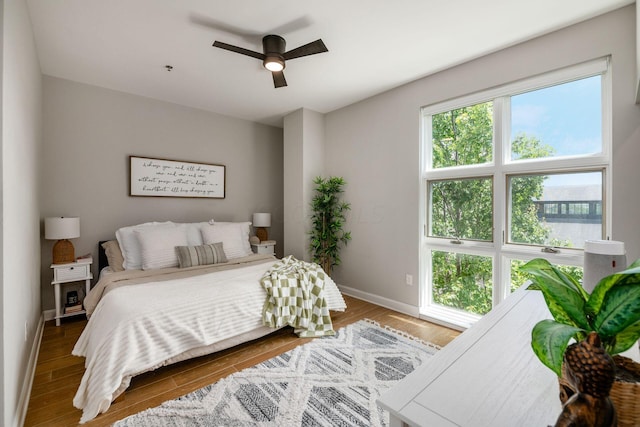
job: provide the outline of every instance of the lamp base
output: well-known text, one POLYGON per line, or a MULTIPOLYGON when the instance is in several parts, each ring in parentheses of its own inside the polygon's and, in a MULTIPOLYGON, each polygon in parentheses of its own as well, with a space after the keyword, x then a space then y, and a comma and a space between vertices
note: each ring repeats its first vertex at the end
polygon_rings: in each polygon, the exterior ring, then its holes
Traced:
POLYGON ((268 240, 268 233, 266 228, 264 227, 257 227, 256 230, 256 235, 260 240, 261 242, 264 241, 268 240))
POLYGON ((53 259, 52 264, 60 264, 71 263, 75 261, 74 247, 72 243, 67 239, 62 239, 57 241, 53 247, 53 251, 52 256, 53 259))

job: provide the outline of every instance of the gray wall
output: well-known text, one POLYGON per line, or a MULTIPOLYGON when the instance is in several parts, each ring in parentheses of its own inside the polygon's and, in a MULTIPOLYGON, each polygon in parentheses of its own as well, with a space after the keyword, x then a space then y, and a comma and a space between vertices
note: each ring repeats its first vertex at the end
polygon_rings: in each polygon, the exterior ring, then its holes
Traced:
POLYGON ((640 206, 637 189, 640 178, 640 108, 635 103, 636 82, 635 9, 633 5, 492 54, 411 83, 326 115, 325 174, 343 176, 347 182, 345 199, 353 205, 347 228, 352 231, 353 239, 342 253, 343 264, 335 270, 334 275, 338 283, 376 297, 415 307, 420 303, 418 286, 420 231, 419 204, 420 172, 420 107, 468 94, 549 71, 611 54, 613 78, 613 239, 625 241, 630 261, 640 257, 640 229, 637 217, 640 206), (406 273, 414 275, 414 286, 407 286, 404 278, 406 273))
POLYGON ((311 213, 310 204, 314 194, 314 178, 323 174, 324 142, 324 115, 307 109, 300 109, 284 117, 284 176, 285 241, 284 250, 286 255, 290 254, 299 259, 311 261, 309 246, 310 217, 311 213))
MULTIPOLYGON (((282 254, 283 220, 283 162, 282 129, 218 115, 200 110, 46 76, 44 80, 44 135, 41 216, 80 216, 81 236, 73 241, 77 255, 92 252, 97 264, 97 241, 114 238, 117 228, 152 220, 186 222, 210 220, 250 221, 253 212, 272 212, 272 226, 269 230, 270 239, 277 240, 276 252, 282 254), (137 155, 169 159, 222 164, 226 166, 226 199, 157 198, 128 196, 128 155, 137 155)), ((50 266, 53 241, 42 240, 42 309, 54 308, 50 266)), ((94 264, 94 278, 98 270, 94 264)))
POLYGON ((41 76, 29 19, 26 2, 11 0, 0 3, 2 10, 2 157, 2 272, 2 365, 1 369, 2 385, 2 413, 0 423, 5 426, 20 426, 24 418, 42 325, 40 302, 40 274, 39 181, 42 119, 41 114, 41 76))

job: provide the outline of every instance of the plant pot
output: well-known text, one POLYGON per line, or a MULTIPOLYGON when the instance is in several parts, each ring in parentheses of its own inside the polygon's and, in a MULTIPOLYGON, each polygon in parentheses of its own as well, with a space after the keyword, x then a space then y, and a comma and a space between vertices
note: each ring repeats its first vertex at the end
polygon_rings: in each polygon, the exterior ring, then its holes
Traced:
POLYGON ((640 421, 640 363, 637 363, 631 359, 619 355, 613 356, 616 367, 616 378, 610 393, 610 397, 614 404, 618 418, 618 427, 630 427, 637 426, 640 421))
MULTIPOLYGON (((618 422, 618 427, 637 427, 640 419, 640 364, 628 358, 618 355, 612 357, 616 365, 616 378, 610 391, 609 396, 614 405, 616 411, 618 422)), ((560 401, 564 405, 567 400, 576 392, 571 383, 565 377, 563 368, 563 376, 559 378, 560 401)))

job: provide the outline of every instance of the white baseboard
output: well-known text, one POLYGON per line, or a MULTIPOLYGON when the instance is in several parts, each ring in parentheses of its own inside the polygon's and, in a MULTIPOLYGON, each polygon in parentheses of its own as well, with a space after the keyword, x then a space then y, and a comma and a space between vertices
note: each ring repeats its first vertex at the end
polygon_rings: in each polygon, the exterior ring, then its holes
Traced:
POLYGON ((441 319, 425 315, 420 313, 419 307, 403 303, 373 294, 372 294, 348 287, 339 285, 338 286, 342 293, 383 307, 390 309, 446 327, 460 331, 466 330, 466 327, 441 320, 441 319))
POLYGON ((18 403, 16 417, 14 420, 14 427, 23 426, 25 421, 36 368, 44 327, 44 312, 38 322, 37 328, 31 348, 29 359, 18 403))
POLYGON ((383 297, 373 294, 365 292, 352 288, 340 285, 338 287, 342 293, 374 304, 406 314, 418 318, 419 316, 419 307, 403 303, 383 297))
POLYGON ((55 309, 51 309, 49 310, 45 310, 43 313, 45 322, 50 320, 54 320, 56 312, 55 309))

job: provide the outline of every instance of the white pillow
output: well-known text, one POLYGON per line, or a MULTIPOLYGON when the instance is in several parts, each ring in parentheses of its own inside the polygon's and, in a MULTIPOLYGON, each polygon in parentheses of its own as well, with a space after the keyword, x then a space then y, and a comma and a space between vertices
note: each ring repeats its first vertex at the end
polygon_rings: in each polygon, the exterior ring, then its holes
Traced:
POLYGON ((149 222, 145 223, 121 228, 116 231, 116 239, 117 239, 124 259, 123 266, 124 270, 141 269, 142 267, 141 248, 137 237, 134 233, 134 230, 139 230, 149 228, 171 228, 176 226, 171 222, 149 222))
POLYGON ((202 226, 201 231, 204 244, 211 244, 219 242, 223 242, 223 248, 227 259, 237 258, 247 256, 252 254, 249 238, 250 228, 251 222, 240 222, 236 223, 230 222, 216 222, 212 225, 202 226))
POLYGON ((134 230, 140 244, 143 270, 173 267, 178 267, 178 258, 176 250, 176 246, 188 246, 188 241, 185 227, 174 227, 172 228, 150 228, 134 230))
POLYGON ((240 230, 242 242, 244 256, 253 254, 250 243, 249 238, 251 234, 251 222, 217 222, 213 225, 220 225, 225 226, 236 227, 240 230))
POLYGON ((201 230, 202 226, 208 226, 208 222, 198 222, 194 223, 174 223, 178 227, 184 227, 186 230, 187 238, 189 242, 189 246, 199 246, 203 245, 201 230))

